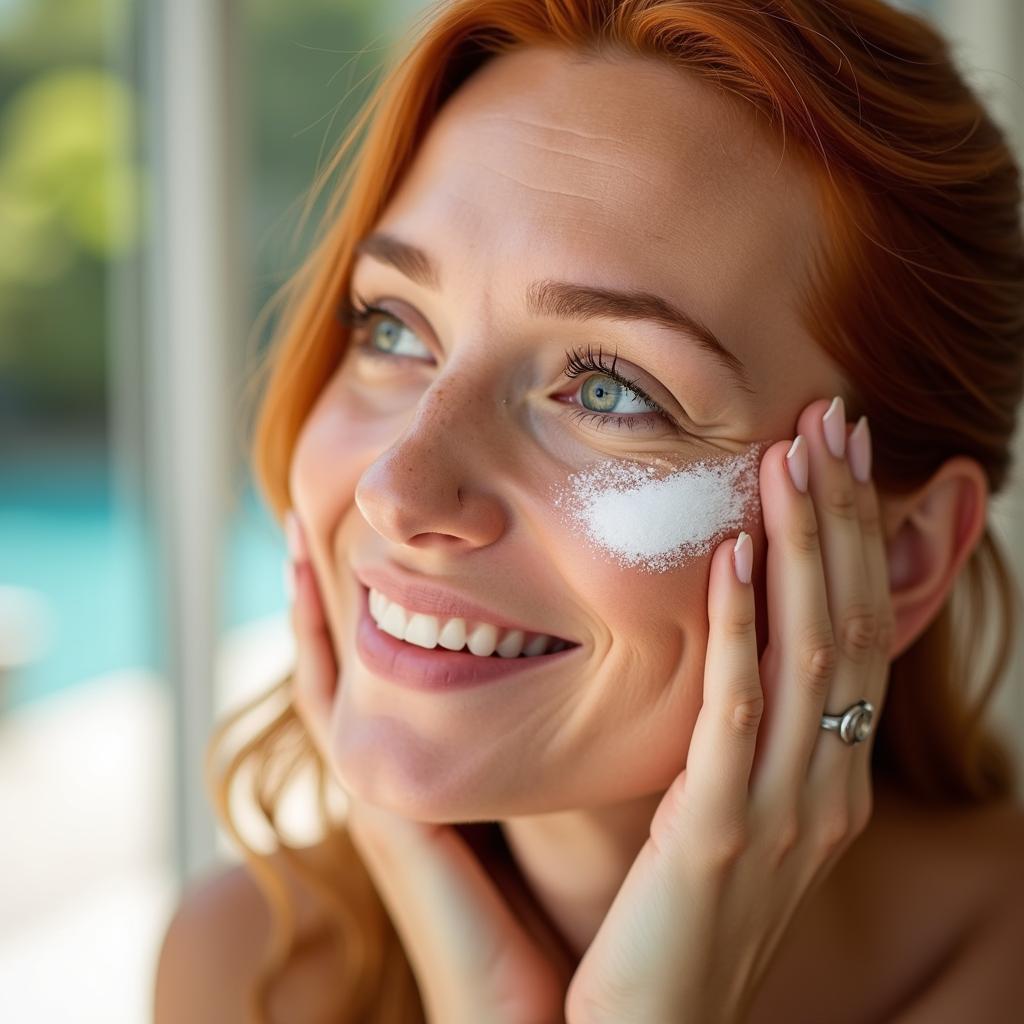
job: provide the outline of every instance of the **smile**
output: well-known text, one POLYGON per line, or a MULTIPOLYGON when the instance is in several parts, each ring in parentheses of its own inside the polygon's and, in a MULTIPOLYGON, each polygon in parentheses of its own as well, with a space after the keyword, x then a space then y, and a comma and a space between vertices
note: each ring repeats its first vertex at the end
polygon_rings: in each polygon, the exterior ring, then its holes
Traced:
POLYGON ((545 633, 528 633, 520 629, 506 629, 484 621, 473 621, 461 616, 439 616, 409 610, 371 586, 368 598, 370 614, 379 628, 398 639, 425 649, 440 647, 456 652, 466 649, 474 656, 481 657, 497 656, 507 658, 540 656, 549 653, 556 653, 571 646, 566 640, 545 633))
MULTIPOLYGON (((370 588, 360 584, 361 609, 356 638, 357 651, 362 662, 371 672, 399 685, 418 690, 447 691, 498 681, 512 675, 540 678, 546 669, 571 657, 583 646, 541 634, 524 634, 522 639, 504 636, 505 652, 511 651, 513 643, 520 643, 520 650, 514 654, 501 654, 494 642, 499 639, 496 627, 486 623, 472 623, 459 649, 455 650, 434 644, 430 647, 397 636, 378 625, 370 606, 370 588), (527 637, 545 637, 546 652, 527 655, 523 651, 527 637), (468 642, 474 644, 477 651, 460 649, 468 642)), ((438 620, 436 616, 422 616, 434 620, 439 640, 443 628, 449 628, 446 638, 452 644, 458 639, 457 627, 449 627, 453 619, 438 620)), ((400 605, 394 605, 398 612, 390 613, 390 602, 384 609, 385 623, 389 614, 393 623, 405 612, 400 605)), ((411 619, 420 616, 405 616, 403 634, 411 619)), ((413 631, 432 628, 428 624, 415 626, 413 631)), ((467 624, 462 620, 464 633, 467 624)))

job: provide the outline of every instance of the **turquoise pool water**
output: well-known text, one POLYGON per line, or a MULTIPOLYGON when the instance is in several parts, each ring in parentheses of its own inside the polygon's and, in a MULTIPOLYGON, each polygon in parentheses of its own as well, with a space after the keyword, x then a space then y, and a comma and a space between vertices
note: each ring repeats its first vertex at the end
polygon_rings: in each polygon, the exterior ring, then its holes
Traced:
MULTIPOLYGON (((160 640, 152 614, 153 595, 150 540, 114 496, 109 462, 103 452, 60 458, 3 459, 0 463, 0 585, 24 586, 44 596, 54 627, 50 646, 39 660, 8 678, 4 706, 11 707, 41 699, 104 672, 140 666, 153 667, 160 640)), ((244 490, 230 527, 224 567, 222 626, 224 630, 284 610, 280 568, 284 547, 278 528, 249 483, 244 490)))

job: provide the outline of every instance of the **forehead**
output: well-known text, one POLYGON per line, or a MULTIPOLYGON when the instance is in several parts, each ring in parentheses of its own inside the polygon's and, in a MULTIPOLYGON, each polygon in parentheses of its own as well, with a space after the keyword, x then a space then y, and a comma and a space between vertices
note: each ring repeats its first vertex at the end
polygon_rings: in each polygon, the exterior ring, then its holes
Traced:
POLYGON ((513 308, 528 281, 547 276, 601 286, 645 289, 662 294, 705 321, 756 375, 761 371, 806 373, 809 339, 799 345, 795 302, 818 236, 815 187, 807 169, 784 151, 782 140, 742 101, 664 63, 632 55, 587 59, 560 49, 527 48, 494 59, 467 81, 438 113, 379 226, 438 255, 446 292, 480 308, 513 308))

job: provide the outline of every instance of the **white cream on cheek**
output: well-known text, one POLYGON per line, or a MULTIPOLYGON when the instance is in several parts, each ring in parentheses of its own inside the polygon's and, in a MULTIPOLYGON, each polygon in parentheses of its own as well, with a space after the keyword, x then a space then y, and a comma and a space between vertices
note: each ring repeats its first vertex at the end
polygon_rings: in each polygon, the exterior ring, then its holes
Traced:
POLYGON ((660 573, 676 568, 684 559, 705 556, 724 532, 738 528, 759 512, 759 487, 760 445, 752 445, 745 453, 718 459, 701 459, 666 475, 650 464, 612 459, 569 477, 568 485, 558 492, 553 502, 569 523, 577 527, 594 547, 613 558, 624 568, 660 573))

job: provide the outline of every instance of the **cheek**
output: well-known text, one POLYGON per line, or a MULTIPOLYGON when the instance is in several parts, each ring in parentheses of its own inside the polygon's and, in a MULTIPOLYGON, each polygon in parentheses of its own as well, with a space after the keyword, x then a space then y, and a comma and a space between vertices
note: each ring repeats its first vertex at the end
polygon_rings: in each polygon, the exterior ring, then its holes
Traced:
POLYGON ((679 655, 681 631, 692 645, 707 638, 707 597, 711 555, 720 541, 744 528, 756 536, 760 529, 759 472, 761 456, 770 442, 756 442, 737 454, 686 460, 682 456, 604 460, 581 472, 567 473, 563 464, 534 462, 531 477, 520 490, 520 518, 533 524, 524 543, 534 548, 541 563, 549 568, 555 589, 572 588, 577 606, 586 610, 596 632, 597 649, 633 650, 635 658, 659 660, 667 650, 679 655))
POLYGON ((385 418, 368 412, 348 394, 341 394, 341 380, 337 376, 322 392, 306 420, 297 440, 289 472, 289 485, 293 503, 314 537, 328 536, 346 509, 352 505, 356 486, 367 465, 393 440, 394 429, 385 418))
POLYGON ((710 556, 716 545, 729 534, 751 523, 759 514, 759 485, 760 445, 754 443, 739 455, 708 457, 683 463, 681 458, 649 460, 606 460, 580 473, 574 473, 553 497, 553 506, 565 522, 575 528, 591 549, 626 573, 654 578, 710 556))
POLYGON ((606 632, 607 653, 599 660, 604 684, 602 719, 642 743, 641 737, 655 735, 660 721, 683 722, 694 697, 702 694, 702 677, 708 632, 707 597, 710 558, 693 559, 675 571, 654 577, 627 573, 606 565, 603 572, 590 574, 587 592, 592 612, 606 632))
POLYGON ((553 475, 547 482, 549 501, 539 501, 530 514, 546 516, 547 560, 554 566, 560 585, 574 590, 574 603, 585 610, 594 635, 596 672, 602 683, 594 690, 586 725, 591 738, 616 745, 655 773, 676 763, 662 760, 661 738, 668 736, 673 758, 679 753, 679 724, 695 718, 701 702, 708 631, 707 599, 712 552, 722 540, 744 528, 756 535, 760 521, 759 466, 766 442, 753 444, 739 454, 692 460, 607 460, 581 473, 553 475), (649 743, 650 760, 636 758, 643 743, 649 743), (663 722, 674 722, 665 732, 663 722))

